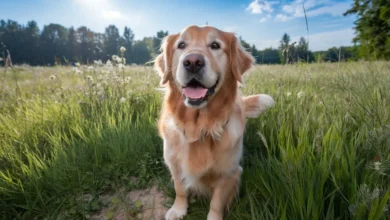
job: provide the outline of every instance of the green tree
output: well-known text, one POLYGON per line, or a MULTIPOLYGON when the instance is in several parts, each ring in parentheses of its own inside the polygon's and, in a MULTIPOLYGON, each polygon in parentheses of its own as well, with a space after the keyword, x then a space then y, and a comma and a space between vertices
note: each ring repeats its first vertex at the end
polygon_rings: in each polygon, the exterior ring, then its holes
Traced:
POLYGON ((79 54, 81 62, 91 62, 91 61, 96 59, 96 57, 94 53, 94 33, 84 26, 82 26, 77 29, 77 41, 79 42, 80 48, 79 54))
POLYGON ((122 40, 122 47, 123 45, 126 49, 124 56, 125 56, 127 62, 130 63, 133 61, 134 52, 133 51, 134 38, 134 34, 132 30, 130 28, 126 27, 125 27, 122 40))
POLYGON ((250 51, 251 47, 249 43, 242 39, 242 37, 239 38, 239 39, 242 46, 246 51, 250 51))
POLYGON ((39 48, 39 39, 40 31, 38 25, 35 21, 29 21, 27 25, 23 30, 23 48, 19 48, 22 49, 21 58, 22 62, 24 62, 28 63, 32 65, 37 65, 39 62, 39 55, 40 57, 39 48))
POLYGON ((104 52, 107 57, 108 58, 112 56, 113 55, 118 55, 120 46, 119 44, 120 42, 120 36, 118 28, 114 25, 109 25, 105 30, 105 40, 104 44, 105 48, 104 47, 104 52))
POLYGON ((151 54, 150 54, 147 46, 145 42, 146 41, 140 40, 142 41, 136 41, 134 45, 134 53, 133 62, 137 64, 144 64, 149 61, 151 60, 151 54))
POLYGON ((296 55, 295 50, 295 43, 297 42, 292 42, 294 43, 290 44, 291 40, 290 36, 286 33, 285 32, 280 41, 280 43, 279 48, 282 55, 282 62, 286 64, 294 61, 295 59, 296 61, 296 56, 293 55, 296 55))
POLYGON ((154 54, 158 54, 159 52, 159 48, 160 50, 161 43, 164 37, 168 36, 168 31, 165 31, 165 32, 162 30, 157 32, 156 37, 153 38, 153 52, 154 54))
POLYGON ((72 27, 70 27, 68 33, 68 39, 66 47, 67 50, 66 57, 67 58, 69 62, 75 62, 76 60, 78 49, 78 42, 77 42, 75 29, 72 27))
POLYGON ((41 51, 43 59, 43 64, 54 64, 61 61, 61 60, 66 54, 66 47, 68 40, 68 29, 61 25, 57 24, 50 24, 45 26, 44 27, 42 33, 40 37, 41 45, 41 51))
POLYGON ((345 12, 343 16, 354 14, 357 16, 357 20, 355 22, 355 28, 356 36, 352 41, 361 45, 359 50, 361 56, 365 56, 366 58, 383 59, 390 59, 390 0, 354 0, 352 8, 345 12))
POLYGON ((268 64, 278 64, 282 61, 279 51, 276 49, 271 48, 267 48, 259 52, 259 63, 268 64))

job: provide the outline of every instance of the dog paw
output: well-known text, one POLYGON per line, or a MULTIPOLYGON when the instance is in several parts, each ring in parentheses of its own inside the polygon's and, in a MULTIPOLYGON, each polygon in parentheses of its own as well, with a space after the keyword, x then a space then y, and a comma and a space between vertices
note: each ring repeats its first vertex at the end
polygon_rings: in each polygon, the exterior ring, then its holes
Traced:
POLYGON ((273 106, 275 103, 274 99, 270 96, 266 94, 258 94, 260 95, 255 95, 244 97, 245 112, 245 116, 250 118, 254 118, 258 117, 258 116, 269 108, 273 106))
POLYGON ((183 207, 179 207, 174 205, 174 206, 171 207, 166 214, 165 217, 166 220, 175 220, 182 219, 187 213, 187 208, 183 207))
POLYGON ((207 220, 223 220, 223 216, 221 214, 211 210, 210 211, 207 216, 207 220))
POLYGON ((263 110, 268 109, 266 108, 272 107, 275 103, 274 99, 269 95, 265 94, 260 94, 259 97, 259 102, 260 104, 263 108, 263 110))

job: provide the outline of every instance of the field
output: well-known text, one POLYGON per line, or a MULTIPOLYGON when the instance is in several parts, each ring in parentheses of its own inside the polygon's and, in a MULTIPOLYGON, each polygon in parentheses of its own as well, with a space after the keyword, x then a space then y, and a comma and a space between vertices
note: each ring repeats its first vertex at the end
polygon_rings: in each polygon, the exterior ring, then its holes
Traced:
MULTIPOLYGON (((131 199, 131 192, 164 195, 162 211, 173 202, 174 192, 168 171, 162 160, 162 142, 157 133, 156 124, 163 93, 159 88, 159 76, 149 67, 117 65, 114 61, 111 65, 103 65, 98 62, 89 66, 67 67, 62 66, 48 67, 15 66, 6 72, 0 67, 0 74, 4 73, 0 86, 0 219, 116 219, 128 219, 145 218, 145 209, 149 208, 142 199, 131 199), (152 188, 152 192, 139 190, 152 188)), ((242 163, 244 170, 239 197, 232 205, 226 219, 390 219, 390 62, 372 62, 330 63, 256 66, 245 78, 246 83, 242 90, 244 94, 267 93, 274 97, 278 104, 257 119, 250 119, 247 124, 244 145, 245 151, 242 163)), ((191 198, 188 219, 205 219, 208 211, 208 199, 191 198)))

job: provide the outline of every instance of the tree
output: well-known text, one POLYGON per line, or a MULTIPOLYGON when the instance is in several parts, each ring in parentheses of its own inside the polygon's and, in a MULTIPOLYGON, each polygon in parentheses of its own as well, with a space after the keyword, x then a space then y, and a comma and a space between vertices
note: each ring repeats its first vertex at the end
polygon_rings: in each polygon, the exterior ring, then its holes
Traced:
POLYGON ((239 38, 239 39, 242 46, 246 51, 250 51, 251 47, 249 43, 242 39, 242 37, 239 38))
POLYGON ((295 42, 292 44, 290 44, 291 39, 289 35, 286 33, 285 32, 280 41, 280 45, 279 48, 281 52, 283 60, 281 61, 286 64, 289 63, 290 57, 292 57, 293 52, 294 48, 295 42))
POLYGON ((46 26, 45 25, 42 33, 40 37, 41 43, 42 58, 43 64, 51 64, 55 63, 60 62, 62 58, 66 55, 66 47, 68 40, 68 29, 61 25, 57 24, 50 24, 46 26))
POLYGON ((82 60, 82 62, 92 62, 90 61, 95 60, 96 57, 94 53, 94 33, 84 26, 82 26, 77 29, 77 41, 79 42, 80 46, 80 60, 82 60))
POLYGON ((20 59, 25 62, 28 62, 29 64, 36 65, 39 63, 39 58, 40 54, 39 51, 39 39, 40 31, 38 25, 35 21, 29 21, 27 25, 27 27, 22 30, 23 34, 23 51, 25 51, 21 53, 20 59))
POLYGON ((390 59, 390 0, 354 0, 352 8, 345 12, 344 15, 345 16, 352 14, 357 15, 357 19, 354 23, 355 25, 354 29, 355 29, 356 36, 353 40, 353 42, 360 44, 360 50, 359 48, 360 55, 370 58, 371 57, 375 59, 390 59))
POLYGON ((297 61, 309 62, 313 62, 314 60, 314 56, 312 52, 308 49, 308 43, 305 39, 304 37, 301 37, 296 48, 297 61))
POLYGON ((156 37, 153 38, 153 52, 154 54, 158 54, 159 52, 159 48, 160 50, 161 43, 164 37, 168 36, 168 31, 165 31, 165 32, 162 30, 157 32, 156 37))
POLYGON ((117 55, 119 54, 119 50, 120 44, 119 46, 120 36, 118 28, 114 25, 109 25, 105 30, 105 41, 104 43, 105 47, 104 51, 107 58, 111 57, 113 55, 117 55))
POLYGON ((261 62, 260 61, 259 51, 257 49, 255 45, 252 45, 251 49, 250 47, 250 51, 251 55, 255 58, 256 62, 257 63, 261 62))
POLYGON ((66 56, 69 62, 75 62, 76 60, 78 49, 78 44, 76 38, 76 33, 74 28, 72 27, 70 27, 68 33, 68 37, 67 46, 66 44, 67 51, 66 56))
POLYGON ((277 49, 267 48, 265 50, 259 51, 260 63, 267 64, 279 64, 281 61, 281 59, 279 51, 277 49))
POLYGON ((136 41, 134 45, 134 53, 133 62, 137 64, 144 64, 152 59, 151 58, 149 51, 145 42, 145 41, 141 40, 143 41, 136 41))
POLYGON ((24 34, 22 30, 23 30, 21 25, 20 25, 15 21, 9 20, 6 22, 1 22, 3 27, 3 33, 1 33, 1 40, 3 49, 3 53, 8 49, 12 54, 12 59, 14 63, 22 63, 23 59, 23 36, 24 34))
POLYGON ((297 56, 299 61, 300 60, 306 61, 307 60, 308 44, 304 37, 301 37, 298 43, 296 50, 297 56))
POLYGON ((128 63, 131 63, 133 58, 134 53, 133 53, 134 35, 133 31, 130 28, 126 27, 125 27, 122 40, 122 47, 123 45, 126 49, 124 55, 128 63))

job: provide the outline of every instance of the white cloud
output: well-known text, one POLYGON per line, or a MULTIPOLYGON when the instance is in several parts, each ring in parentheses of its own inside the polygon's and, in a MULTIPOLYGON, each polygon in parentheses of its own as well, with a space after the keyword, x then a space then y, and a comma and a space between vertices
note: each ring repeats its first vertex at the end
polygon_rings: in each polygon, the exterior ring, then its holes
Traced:
POLYGON ((224 31, 229 32, 236 32, 238 28, 237 26, 233 25, 231 26, 227 26, 223 28, 224 31))
MULTIPOLYGON (((349 29, 344 29, 340 30, 324 32, 313 34, 309 36, 309 47, 311 51, 325 50, 329 48, 334 47, 347 46, 352 45, 352 40, 354 37, 354 30, 351 28, 347 28, 349 29)), ((294 37, 293 39, 299 39, 298 37, 294 37)))
POLYGON ((113 10, 103 10, 102 13, 103 19, 110 21, 121 20, 127 20, 129 19, 120 12, 121 11, 113 10))
POLYGON ((304 17, 304 12, 303 5, 304 5, 307 17, 313 17, 328 14, 334 16, 342 16, 343 13, 348 10, 351 4, 350 2, 339 2, 339 3, 328 0, 296 0, 291 3, 282 6, 282 11, 286 13, 286 16, 299 17, 304 17))
POLYGON ((272 4, 276 4, 275 2, 271 2, 264 0, 254 0, 254 1, 250 3, 248 7, 245 9, 251 11, 252 14, 262 14, 264 12, 271 12, 273 11, 272 4))
MULTIPOLYGON (((351 27, 347 29, 343 29, 334 31, 322 32, 310 35, 309 38, 309 49, 312 51, 326 50, 332 47, 348 46, 352 45, 352 40, 354 36, 354 31, 351 27)), ((279 39, 269 40, 259 40, 248 40, 249 44, 254 44, 260 50, 271 47, 277 49, 279 45, 279 39)), ((300 36, 291 36, 291 42, 299 42, 300 36)))
POLYGON ((325 14, 329 14, 333 16, 340 16, 350 8, 350 2, 340 2, 342 3, 337 3, 330 6, 326 6, 311 10, 307 12, 307 16, 310 17, 312 17, 325 14))
POLYGON ((271 48, 276 49, 278 48, 279 40, 247 40, 247 42, 251 44, 255 44, 256 48, 260 50, 267 48, 273 47, 271 48))
POLYGON ((283 5, 282 10, 286 13, 292 16, 296 17, 300 17, 304 16, 303 4, 305 7, 305 11, 309 10, 319 4, 322 4, 322 2, 319 2, 315 0, 296 0, 289 4, 283 5))
POLYGON ((261 24, 262 23, 266 21, 271 18, 273 17, 269 14, 268 15, 260 19, 261 24))
POLYGON ((293 17, 289 17, 283 14, 277 14, 275 18, 276 21, 280 21, 284 22, 291 19, 293 17))
POLYGON ((82 9, 87 16, 95 16, 106 21, 112 22, 113 21, 128 21, 129 19, 128 17, 123 15, 123 13, 112 4, 112 1, 108 0, 74 0, 80 9, 82 9))

